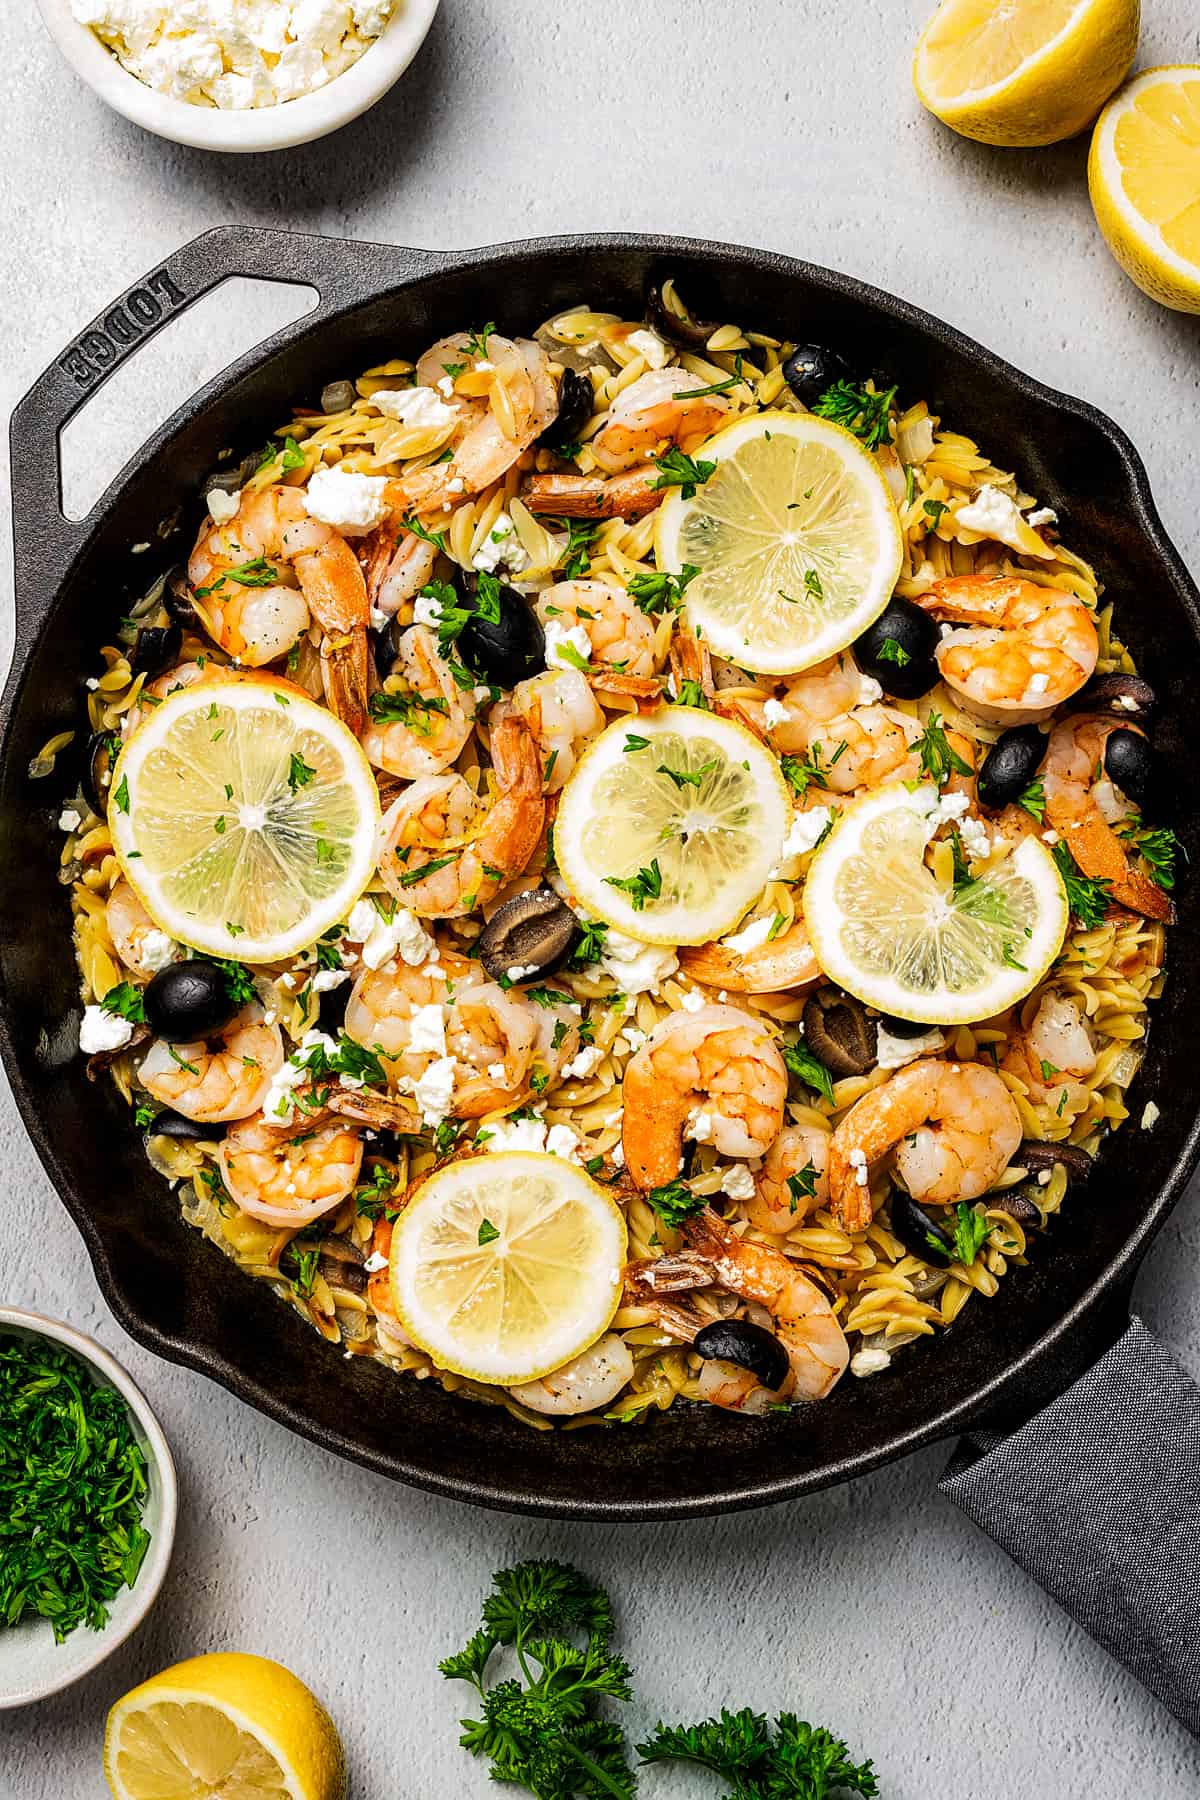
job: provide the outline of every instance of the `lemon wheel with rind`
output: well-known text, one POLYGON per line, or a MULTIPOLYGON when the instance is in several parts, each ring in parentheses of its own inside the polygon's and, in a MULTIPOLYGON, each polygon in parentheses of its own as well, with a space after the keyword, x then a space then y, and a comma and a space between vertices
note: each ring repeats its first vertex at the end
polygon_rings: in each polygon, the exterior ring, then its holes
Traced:
POLYGON ((1064 885, 1050 852, 1037 836, 1028 836, 980 879, 946 890, 924 862, 936 792, 932 787, 892 784, 867 795, 847 808, 815 855, 803 891, 804 914, 814 955, 829 978, 864 1002, 894 1017, 940 1025, 971 1023, 992 1017, 1018 1002, 1041 982, 1060 950, 1069 921, 1064 885))
POLYGON ((266 1658, 239 1653, 213 1653, 173 1665, 126 1694, 109 1712, 104 1742, 104 1771, 115 1800, 346 1800, 345 1758, 336 1728, 322 1704, 290 1670, 266 1658))
POLYGON ((694 457, 715 463, 715 472, 686 499, 681 487, 672 490, 660 509, 654 541, 658 568, 678 574, 688 565, 698 571, 687 583, 684 599, 687 622, 712 650, 754 673, 785 674, 805 669, 846 647, 879 616, 891 597, 902 566, 903 543, 896 506, 877 459, 844 427, 813 414, 768 411, 735 421, 704 443, 694 457))
POLYGON ((121 868, 156 923, 174 938, 200 951, 253 963, 281 960, 305 948, 346 914, 373 874, 379 805, 374 775, 354 735, 327 709, 285 680, 220 674, 172 692, 139 724, 121 751, 110 785, 109 826, 121 868))
POLYGON ((1131 280, 1152 299, 1174 310, 1200 314, 1200 64, 1158 67, 1138 73, 1110 103, 1095 126, 1089 157, 1089 190, 1097 221, 1110 251, 1131 280))
POLYGON ((708 942, 735 924, 763 888, 780 854, 791 811, 789 792, 776 758, 744 727, 699 708, 666 705, 652 714, 618 719, 590 744, 561 793, 555 824, 555 857, 573 901, 590 915, 645 943, 675 945, 708 942))
POLYGON ((392 1304, 408 1335, 446 1369, 490 1385, 513 1386, 540 1378, 574 1359, 604 1334, 621 1301, 627 1246, 625 1220, 611 1194, 577 1165, 553 1154, 504 1150, 451 1163, 427 1177, 396 1220, 389 1256, 392 1304))

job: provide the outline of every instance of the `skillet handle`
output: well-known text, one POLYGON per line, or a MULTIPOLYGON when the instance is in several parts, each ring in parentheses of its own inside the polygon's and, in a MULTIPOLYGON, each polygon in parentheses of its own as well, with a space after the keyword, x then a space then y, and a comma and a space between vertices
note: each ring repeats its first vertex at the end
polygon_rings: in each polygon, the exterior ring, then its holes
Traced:
POLYGON ((1135 1315, 1114 1345, 1062 1395, 1009 1435, 982 1428, 962 1438, 939 1486, 1098 1642, 1129 1669, 1193 1733, 1200 1736, 1200 1389, 1135 1315))
MULTIPOLYGON (((438 262, 432 252, 240 226, 221 226, 195 238, 146 275, 95 318, 41 374, 14 411, 10 429, 18 646, 23 647, 105 506, 103 498, 85 519, 73 521, 63 513, 59 437, 66 425, 117 368, 189 306, 230 278, 238 276, 314 287, 320 298, 317 307, 288 329, 306 329, 327 314, 438 262)), ((247 354, 250 361, 261 354, 261 345, 247 354)))

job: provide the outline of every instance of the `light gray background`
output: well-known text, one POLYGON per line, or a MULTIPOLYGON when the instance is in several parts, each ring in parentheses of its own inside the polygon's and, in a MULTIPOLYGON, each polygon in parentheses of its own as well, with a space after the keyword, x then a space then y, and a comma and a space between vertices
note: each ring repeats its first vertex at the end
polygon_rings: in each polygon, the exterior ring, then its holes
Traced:
MULTIPOLYGON (((429 42, 401 86, 367 118, 326 142, 283 156, 225 160, 163 144, 107 112, 60 64, 28 0, 6 0, 0 99, 6 153, 0 161, 0 397, 5 415, 38 371, 102 305, 198 230, 242 220, 454 248, 544 232, 622 229, 695 233, 794 252, 889 287, 977 336, 1017 364, 1113 413, 1143 451, 1166 524, 1192 567, 1199 570, 1198 322, 1159 310, 1124 280, 1099 240, 1086 199, 1084 141, 1040 153, 997 153, 951 137, 918 109, 907 68, 924 0, 616 0, 446 0, 429 42)), ((468 1636, 491 1569, 532 1553, 574 1558, 613 1589, 639 1688, 633 1726, 745 1703, 826 1721, 877 1762, 887 1800, 950 1794, 997 1800, 1022 1793, 1185 1800, 1200 1782, 1198 1745, 934 1492, 942 1449, 803 1504, 709 1523, 616 1529, 516 1522, 404 1491, 306 1446, 198 1377, 157 1361, 128 1341, 106 1311, 78 1238, 40 1171, 6 1095, 1 1110, 0 1295, 68 1317, 121 1355, 156 1405, 181 1464, 182 1519, 173 1569, 151 1622, 101 1670, 57 1701, 0 1719, 1 1800, 98 1800, 103 1712, 118 1694, 170 1660, 216 1647, 240 1647, 286 1659, 328 1701, 346 1739, 356 1800, 494 1792, 455 1742, 460 1696, 435 1674, 435 1658, 468 1636)), ((176 326, 104 393, 71 443, 71 492, 95 493, 153 421, 279 318, 280 295, 234 293, 176 326)), ((1200 1194, 1192 1193, 1158 1242, 1139 1288, 1146 1320, 1200 1374, 1200 1194)), ((1195 0, 1148 0, 1140 63, 1200 60, 1195 0)), ((717 1794, 705 1780, 650 1776, 648 1794, 717 1794)))

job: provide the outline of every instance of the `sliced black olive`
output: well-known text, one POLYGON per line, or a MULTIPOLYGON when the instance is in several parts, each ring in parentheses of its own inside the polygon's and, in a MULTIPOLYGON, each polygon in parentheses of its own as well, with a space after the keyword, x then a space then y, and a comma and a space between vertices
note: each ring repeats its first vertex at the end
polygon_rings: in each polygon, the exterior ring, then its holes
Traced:
POLYGON ((826 347, 812 344, 799 346, 783 363, 783 374, 791 391, 806 406, 811 408, 820 397, 839 380, 848 380, 851 376, 850 366, 841 356, 826 347))
POLYGON ((937 1026, 926 1022, 905 1020, 891 1015, 881 1014, 878 1022, 890 1036, 905 1039, 921 1037, 937 1029, 937 1026))
POLYGON ((1147 738, 1139 732, 1123 729, 1110 731, 1104 749, 1104 767, 1109 779, 1146 814, 1154 813, 1159 785, 1156 753, 1147 738))
POLYGON ((1151 686, 1139 677, 1121 673, 1096 675, 1071 697, 1061 710, 1065 712, 1107 712, 1142 724, 1157 711, 1157 698, 1151 686))
POLYGON ((1062 1164, 1070 1180, 1086 1181, 1091 1174, 1094 1164, 1093 1156, 1078 1146, 1039 1140, 1025 1140, 1013 1160, 1016 1165, 1034 1173, 1046 1170, 1051 1172, 1056 1163, 1062 1164))
POLYGON ((1016 802, 1033 781, 1046 752, 1048 739, 1035 725, 1027 724, 1005 730, 989 750, 980 768, 977 785, 979 799, 984 806, 996 810, 1016 802))
POLYGON ((331 988, 323 990, 319 997, 318 1024, 320 1029, 327 1034, 336 1037, 342 1028, 353 983, 348 979, 331 988))
POLYGON ((951 1240, 928 1213, 911 1196, 899 1189, 893 1189, 890 1198, 891 1229, 910 1252, 924 1260, 946 1266, 954 1257, 954 1247, 951 1240))
POLYGON ((565 366, 558 391, 558 414, 536 440, 537 444, 554 450, 575 444, 581 432, 595 409, 594 390, 587 376, 565 366))
POLYGON ((826 986, 809 995, 804 1004, 803 1023, 805 1043, 817 1058, 837 1076, 862 1075, 875 1066, 877 1058, 877 1021, 868 1015, 862 1003, 854 997, 833 986, 826 986))
POLYGON ((730 1362, 748 1370, 769 1391, 777 1391, 787 1378, 790 1367, 788 1355, 778 1338, 764 1328, 745 1319, 716 1320, 704 1327, 693 1341, 692 1347, 703 1359, 730 1362))
POLYGON ((322 390, 320 401, 322 412, 327 415, 337 414, 350 409, 355 405, 358 397, 355 385, 350 379, 340 379, 327 384, 322 390))
POLYGON ((143 993, 146 1021, 156 1035, 170 1042, 199 1040, 225 1027, 238 1011, 237 1005, 231 1001, 225 973, 213 962, 199 957, 168 965, 154 976, 143 993))
POLYGON ((917 698, 928 692, 938 680, 939 673, 934 653, 940 638, 939 627, 930 616, 910 601, 896 596, 873 624, 854 642, 853 651, 860 669, 877 681, 887 694, 903 698, 917 698))
POLYGON ((484 969, 493 980, 508 978, 508 971, 515 966, 528 971, 530 976, 544 974, 556 966, 567 952, 578 926, 578 918, 551 889, 535 889, 515 896, 498 908, 480 935, 478 949, 484 969))
POLYGON ((663 338, 679 347, 693 351, 704 351, 712 335, 720 328, 721 320, 700 316, 704 310, 719 311, 719 298, 709 283, 693 275, 687 277, 686 283, 691 301, 699 303, 699 307, 686 305, 673 275, 666 274, 652 280, 646 289, 646 313, 648 321, 663 338), (662 292, 669 281, 673 284, 672 305, 667 305, 662 292))
POLYGON ((170 668, 178 661, 182 646, 182 630, 179 623, 173 621, 165 627, 142 627, 128 658, 133 675, 143 674, 150 679, 170 668))
POLYGON ((167 1110, 159 1113, 144 1133, 146 1137, 162 1136, 181 1142, 221 1140, 225 1133, 225 1124, 197 1121, 167 1110))
POLYGON ((986 1196, 986 1205, 991 1210, 1004 1212, 1024 1229, 1036 1227, 1041 1223, 1041 1213, 1033 1201, 1016 1189, 1010 1189, 986 1196))
POLYGON ((476 613, 463 628, 457 640, 459 652, 468 667, 484 680, 504 688, 513 688, 519 681, 545 670, 545 639, 542 627, 528 601, 514 588, 500 582, 498 590, 499 619, 491 620, 476 613))
POLYGON ((190 629, 196 626, 197 618, 191 586, 187 576, 186 566, 181 564, 172 569, 166 579, 162 602, 167 612, 178 625, 190 629))
POLYGON ((111 774, 120 746, 120 737, 114 733, 97 733, 89 739, 85 768, 85 789, 96 811, 103 817, 107 812, 111 774))

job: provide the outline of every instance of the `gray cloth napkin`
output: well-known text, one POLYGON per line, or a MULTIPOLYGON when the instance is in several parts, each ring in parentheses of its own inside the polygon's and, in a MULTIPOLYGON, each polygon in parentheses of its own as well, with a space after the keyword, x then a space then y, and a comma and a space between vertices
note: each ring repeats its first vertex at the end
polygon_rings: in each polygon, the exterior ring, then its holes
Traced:
POLYGON ((1073 1387, 1009 1437, 983 1432, 963 1437, 939 1486, 1110 1653, 1128 1667, 1192 1732, 1200 1737, 1200 1388, 1135 1317, 1122 1337, 1073 1387))

